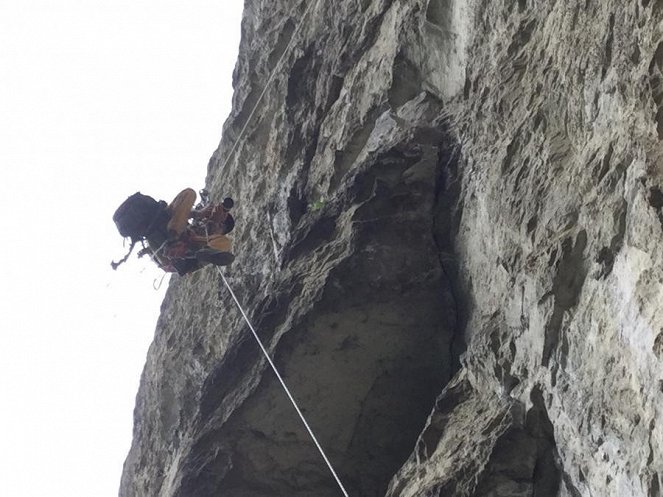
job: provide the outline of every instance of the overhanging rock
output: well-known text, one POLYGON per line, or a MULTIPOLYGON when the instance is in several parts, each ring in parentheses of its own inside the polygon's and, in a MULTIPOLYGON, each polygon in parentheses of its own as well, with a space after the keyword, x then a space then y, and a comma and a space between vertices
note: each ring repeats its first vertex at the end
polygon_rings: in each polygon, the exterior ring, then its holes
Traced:
MULTIPOLYGON (((225 273, 352 496, 661 496, 663 433, 660 408, 663 397, 661 310, 663 306, 663 156, 661 149, 663 3, 655 0, 590 2, 406 0, 318 1, 300 25, 306 5, 283 0, 246 1, 233 105, 220 146, 209 163, 207 185, 216 199, 230 193, 236 200, 235 263, 225 273)), ((133 444, 124 467, 120 497, 329 496, 341 494, 213 269, 171 282, 137 396, 133 444)))

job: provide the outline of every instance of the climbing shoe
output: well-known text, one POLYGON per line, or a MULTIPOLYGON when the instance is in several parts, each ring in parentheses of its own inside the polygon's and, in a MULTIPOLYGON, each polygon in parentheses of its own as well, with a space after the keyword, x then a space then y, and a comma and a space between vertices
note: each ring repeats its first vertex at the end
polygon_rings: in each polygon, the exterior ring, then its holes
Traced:
POLYGON ((173 259, 171 263, 173 267, 181 277, 197 270, 201 268, 200 262, 195 258, 189 257, 181 258, 173 259))
POLYGON ((196 254, 196 259, 202 264, 212 264, 218 266, 223 266, 231 264, 234 261, 235 257, 232 253, 228 252, 224 252, 212 249, 206 248, 204 249, 200 249, 196 254))

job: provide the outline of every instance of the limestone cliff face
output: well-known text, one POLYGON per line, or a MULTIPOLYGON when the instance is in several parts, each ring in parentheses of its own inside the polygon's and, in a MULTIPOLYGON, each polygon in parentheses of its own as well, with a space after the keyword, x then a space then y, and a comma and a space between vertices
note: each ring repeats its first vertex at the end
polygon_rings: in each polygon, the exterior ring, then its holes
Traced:
MULTIPOLYGON (((315 0, 302 22, 308 4, 284 0, 246 0, 233 106, 220 146, 209 163, 208 186, 214 198, 231 195, 236 199, 235 263, 224 271, 352 496, 627 496, 660 497, 663 491, 663 191, 663 1, 655 0, 614 1, 454 0, 315 0), (245 126, 234 154, 228 155, 245 126)), ((213 268, 171 282, 141 382, 135 413, 134 441, 122 475, 120 497, 319 496, 341 495, 213 268)))

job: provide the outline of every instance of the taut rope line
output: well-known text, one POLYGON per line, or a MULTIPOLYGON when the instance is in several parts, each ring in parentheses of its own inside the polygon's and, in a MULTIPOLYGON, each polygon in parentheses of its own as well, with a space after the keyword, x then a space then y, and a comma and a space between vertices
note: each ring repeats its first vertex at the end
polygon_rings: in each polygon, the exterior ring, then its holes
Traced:
POLYGON ((311 0, 305 10, 283 53, 271 73, 260 95, 242 128, 235 142, 222 166, 221 170, 223 171, 232 157, 244 133, 251 121, 255 112, 260 104, 274 76, 279 69, 286 56, 289 52, 293 42, 296 39, 304 20, 308 14, 312 5, 319 3, 319 0, 315 1, 311 0))
POLYGON ((238 299, 229 284, 220 268, 216 268, 246 322, 265 357, 279 381, 284 390, 321 455, 342 492, 345 497, 349 497, 347 492, 329 460, 297 404, 286 384, 275 365, 247 316, 238 299))
MULTIPOLYGON (((270 357, 268 352, 259 337, 242 306, 224 275, 221 268, 217 267, 217 270, 249 328, 268 363, 273 371, 315 445, 326 464, 339 487, 345 497, 349 497, 346 490, 314 433, 309 425, 276 366, 270 357)), ((228 164, 262 100, 275 75, 278 71, 289 52, 294 41, 297 37, 305 19, 314 4, 317 6, 320 0, 310 1, 303 14, 284 51, 280 57, 274 69, 271 73, 253 108, 236 139, 222 166, 222 172, 228 164)))

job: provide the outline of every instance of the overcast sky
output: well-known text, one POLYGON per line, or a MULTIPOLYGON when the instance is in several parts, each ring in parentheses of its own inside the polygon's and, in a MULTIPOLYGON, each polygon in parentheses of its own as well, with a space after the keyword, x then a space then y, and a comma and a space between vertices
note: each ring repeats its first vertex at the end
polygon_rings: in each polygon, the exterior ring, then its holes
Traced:
POLYGON ((144 361, 150 343, 167 280, 157 292, 152 285, 163 274, 148 261, 133 261, 112 272, 109 261, 121 258, 126 251, 112 221, 112 212, 127 196, 138 190, 168 201, 183 187, 202 188, 208 160, 220 140, 222 124, 231 108, 231 76, 238 50, 241 0, 144 1, 58 0, 0 0, 0 205, 3 223, 0 255, 0 497, 116 497, 122 465, 130 445, 134 402, 144 361))

